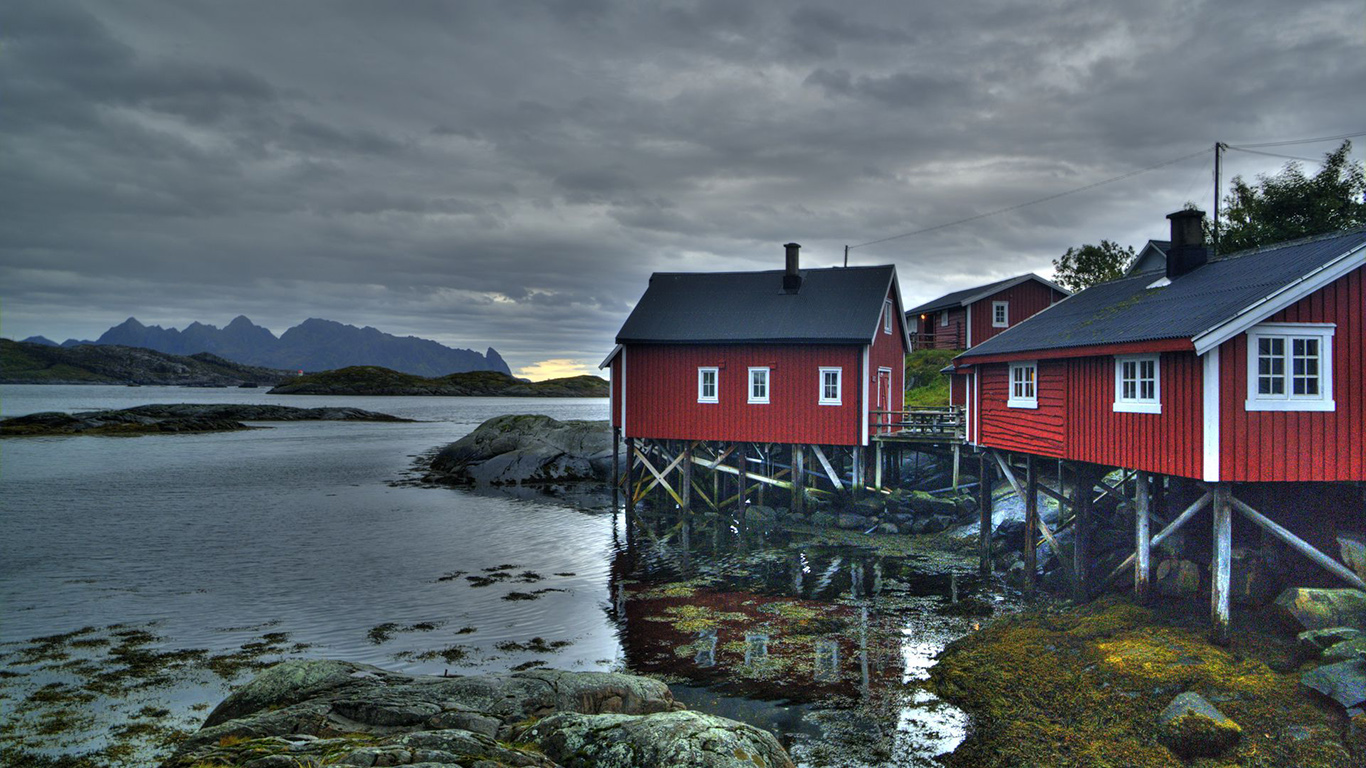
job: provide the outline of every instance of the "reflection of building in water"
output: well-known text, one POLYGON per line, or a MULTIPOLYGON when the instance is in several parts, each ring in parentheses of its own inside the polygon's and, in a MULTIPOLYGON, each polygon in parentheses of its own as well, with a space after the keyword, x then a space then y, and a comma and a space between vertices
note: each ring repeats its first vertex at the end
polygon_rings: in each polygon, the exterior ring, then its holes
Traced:
POLYGON ((745 637, 745 665, 754 666, 764 663, 768 657, 768 651, 769 635, 765 633, 747 633, 745 637))
POLYGON ((707 668, 714 667, 716 663, 715 655, 718 638, 715 628, 708 628, 698 632, 698 649, 694 658, 694 664, 700 668, 707 668))
POLYGON ((840 676, 839 661, 839 644, 835 641, 830 639, 816 640, 815 647, 814 674, 813 679, 818 682, 837 682, 840 676))

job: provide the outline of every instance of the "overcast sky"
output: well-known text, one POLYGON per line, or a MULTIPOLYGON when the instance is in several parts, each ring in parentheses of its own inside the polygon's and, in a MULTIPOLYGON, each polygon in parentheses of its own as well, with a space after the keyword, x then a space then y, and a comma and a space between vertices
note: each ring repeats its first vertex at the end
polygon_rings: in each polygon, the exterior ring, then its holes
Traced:
MULTIPOLYGON (((1366 3, 1313 1, 1137 2, 618 2, 75 2, 6 0, 0 7, 0 334, 91 338, 126 317, 180 328, 194 319, 222 326, 239 313, 278 332, 312 316, 501 352, 515 371, 539 377, 597 365, 652 271, 781 268, 784 242, 802 242, 803 266, 838 265, 843 247, 974 215, 1099 181, 1227 142, 1248 143, 1366 132, 1366 3)), ((952 290, 1029 271, 1050 274, 1050 261, 1069 246, 1106 238, 1137 246, 1166 234, 1165 215, 1189 200, 1210 207, 1212 151, 1132 179, 960 226, 853 250, 851 264, 896 263, 907 306, 952 290)), ((1227 175, 1275 171, 1284 160, 1230 152, 1227 175)), ((1337 142, 1270 150, 1319 158, 1337 142)))

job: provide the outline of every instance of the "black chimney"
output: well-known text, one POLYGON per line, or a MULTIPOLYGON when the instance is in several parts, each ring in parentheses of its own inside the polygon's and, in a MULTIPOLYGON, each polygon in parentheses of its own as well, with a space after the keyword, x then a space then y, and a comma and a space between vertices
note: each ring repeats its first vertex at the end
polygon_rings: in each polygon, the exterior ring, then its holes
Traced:
POLYGON ((1166 275, 1169 280, 1173 280, 1204 265, 1208 259, 1208 251, 1205 245, 1203 227, 1205 213, 1197 209, 1186 209, 1167 215, 1170 222, 1171 244, 1166 261, 1166 275))
POLYGON ((786 266, 783 281, 783 289, 785 293, 794 294, 800 290, 803 281, 799 271, 799 251, 801 246, 794 242, 785 244, 786 266))

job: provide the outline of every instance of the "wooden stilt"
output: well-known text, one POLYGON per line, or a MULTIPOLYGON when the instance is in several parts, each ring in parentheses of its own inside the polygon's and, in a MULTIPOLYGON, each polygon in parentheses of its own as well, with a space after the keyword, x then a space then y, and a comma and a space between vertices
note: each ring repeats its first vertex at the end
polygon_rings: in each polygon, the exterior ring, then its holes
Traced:
POLYGON ((1034 456, 1026 454, 1026 492, 1024 497, 1025 513, 1024 547, 1023 556, 1025 569, 1024 578, 1024 591, 1027 596, 1033 596, 1036 586, 1036 576, 1037 566, 1036 557, 1035 532, 1039 525, 1038 504, 1038 479, 1034 456))
POLYGON ((680 508, 685 515, 690 514, 692 503, 692 475, 693 471, 692 452, 692 443, 684 443, 681 460, 678 467, 680 491, 680 508))
POLYGON ((960 444, 955 442, 952 447, 952 481, 951 485, 954 493, 958 492, 960 481, 960 470, 961 448, 960 444))
POLYGON ((861 446, 854 446, 851 452, 851 475, 852 493, 854 498, 858 499, 862 497, 865 483, 864 474, 864 448, 861 446))
POLYGON ((824 470, 834 489, 837 491, 843 490, 843 485, 840 479, 840 475, 835 469, 819 445, 813 444, 811 447, 814 454, 821 466, 824 470))
MULTIPOLYGON (((1150 538, 1150 548, 1159 544, 1192 518, 1200 511, 1211 503, 1213 497, 1212 493, 1207 493, 1184 510, 1178 517, 1168 524, 1158 533, 1150 538)), ((1105 584, 1109 584, 1127 569, 1133 566, 1136 558, 1134 554, 1130 554, 1106 579, 1105 584)))
POLYGON ((791 447, 792 457, 791 461, 792 469, 792 511, 799 513, 805 513, 805 490, 806 479, 805 466, 805 455, 804 446, 795 443, 791 447))
POLYGON ((748 490, 748 478, 747 455, 746 448, 742 443, 735 452, 737 459, 737 515, 743 527, 746 509, 746 498, 748 490))
POLYGON ((884 456, 883 445, 882 441, 875 441, 874 474, 874 480, 873 485, 875 489, 879 491, 883 490, 883 478, 884 456))
POLYGON ((1074 543, 1074 558, 1072 596, 1075 601, 1081 602, 1090 598, 1090 581, 1089 577, 1091 520, 1093 501, 1091 493, 1094 486, 1094 472, 1088 465, 1080 465, 1075 468, 1076 481, 1074 491, 1075 505, 1075 519, 1073 535, 1074 543))
POLYGON ((622 482, 622 477, 620 467, 621 431, 619 427, 612 428, 613 438, 612 477, 612 483, 614 488, 620 487, 622 482))
POLYGON ((1237 498, 1232 497, 1230 492, 1229 503, 1246 517, 1269 533, 1356 588, 1366 590, 1366 583, 1350 569, 1318 550, 1308 543, 1237 498))
POLYGON ((625 495, 626 509, 629 511, 634 509, 635 497, 634 468, 636 451, 634 438, 627 437, 625 440, 626 454, 625 489, 625 495))
POLYGON ((980 522, 979 549, 979 572, 984 575, 990 573, 992 569, 991 547, 990 542, 992 527, 992 466, 988 459, 987 452, 982 452, 979 457, 979 500, 980 522))
POLYGON ((1229 642, 1231 559, 1231 515, 1230 490, 1227 484, 1220 483, 1214 486, 1213 523, 1214 551, 1211 566, 1211 641, 1226 646, 1229 642))
POLYGON ((1139 471, 1136 478, 1135 511, 1136 516, 1135 539, 1136 539, 1134 581, 1135 598, 1140 602, 1146 602, 1149 598, 1150 558, 1150 490, 1149 473, 1139 471))

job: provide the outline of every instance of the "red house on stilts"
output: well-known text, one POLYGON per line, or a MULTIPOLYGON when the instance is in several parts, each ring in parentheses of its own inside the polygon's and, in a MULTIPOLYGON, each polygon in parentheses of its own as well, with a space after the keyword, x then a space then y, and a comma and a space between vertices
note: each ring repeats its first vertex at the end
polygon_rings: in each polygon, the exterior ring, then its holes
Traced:
MULTIPOLYGON (((1134 471, 1137 515, 1134 584, 1141 595, 1147 592, 1149 547, 1207 506, 1213 507, 1215 538, 1211 596, 1216 635, 1228 637, 1231 514, 1234 510, 1350 583, 1366 588, 1355 574, 1233 495, 1260 483, 1366 481, 1366 231, 1343 232, 1210 258, 1202 238, 1202 212, 1190 210, 1170 214, 1172 236, 1163 271, 1140 272, 1081 291, 955 358, 954 373, 966 376, 967 441, 983 451, 985 472, 998 465, 1024 497, 1036 498, 1036 459, 1047 458, 1076 469, 1080 489, 1072 501, 1077 527, 1073 582, 1079 597, 1087 594, 1088 507, 1091 488, 1114 491, 1099 478, 1112 467, 1134 471), (1193 487, 1198 498, 1155 537, 1149 535, 1149 514, 1154 492, 1178 482, 1193 487)), ((1033 518, 1025 549, 1027 578, 1033 580, 1034 529, 1052 541, 1048 528, 1033 518)))
POLYGON ((742 503, 750 480, 791 489, 794 484, 804 487, 807 451, 833 486, 862 488, 863 448, 886 420, 879 415, 902 409, 904 362, 908 340, 894 266, 800 269, 798 244, 788 243, 785 270, 718 273, 657 273, 616 337, 616 346, 600 367, 610 368, 613 434, 627 442, 628 475, 638 468, 649 473, 639 488, 627 481, 636 496, 659 484, 686 508, 695 489, 714 507, 722 500, 693 487, 689 467, 695 463, 736 476, 742 503), (685 475, 679 480, 666 477, 681 466, 685 475))

